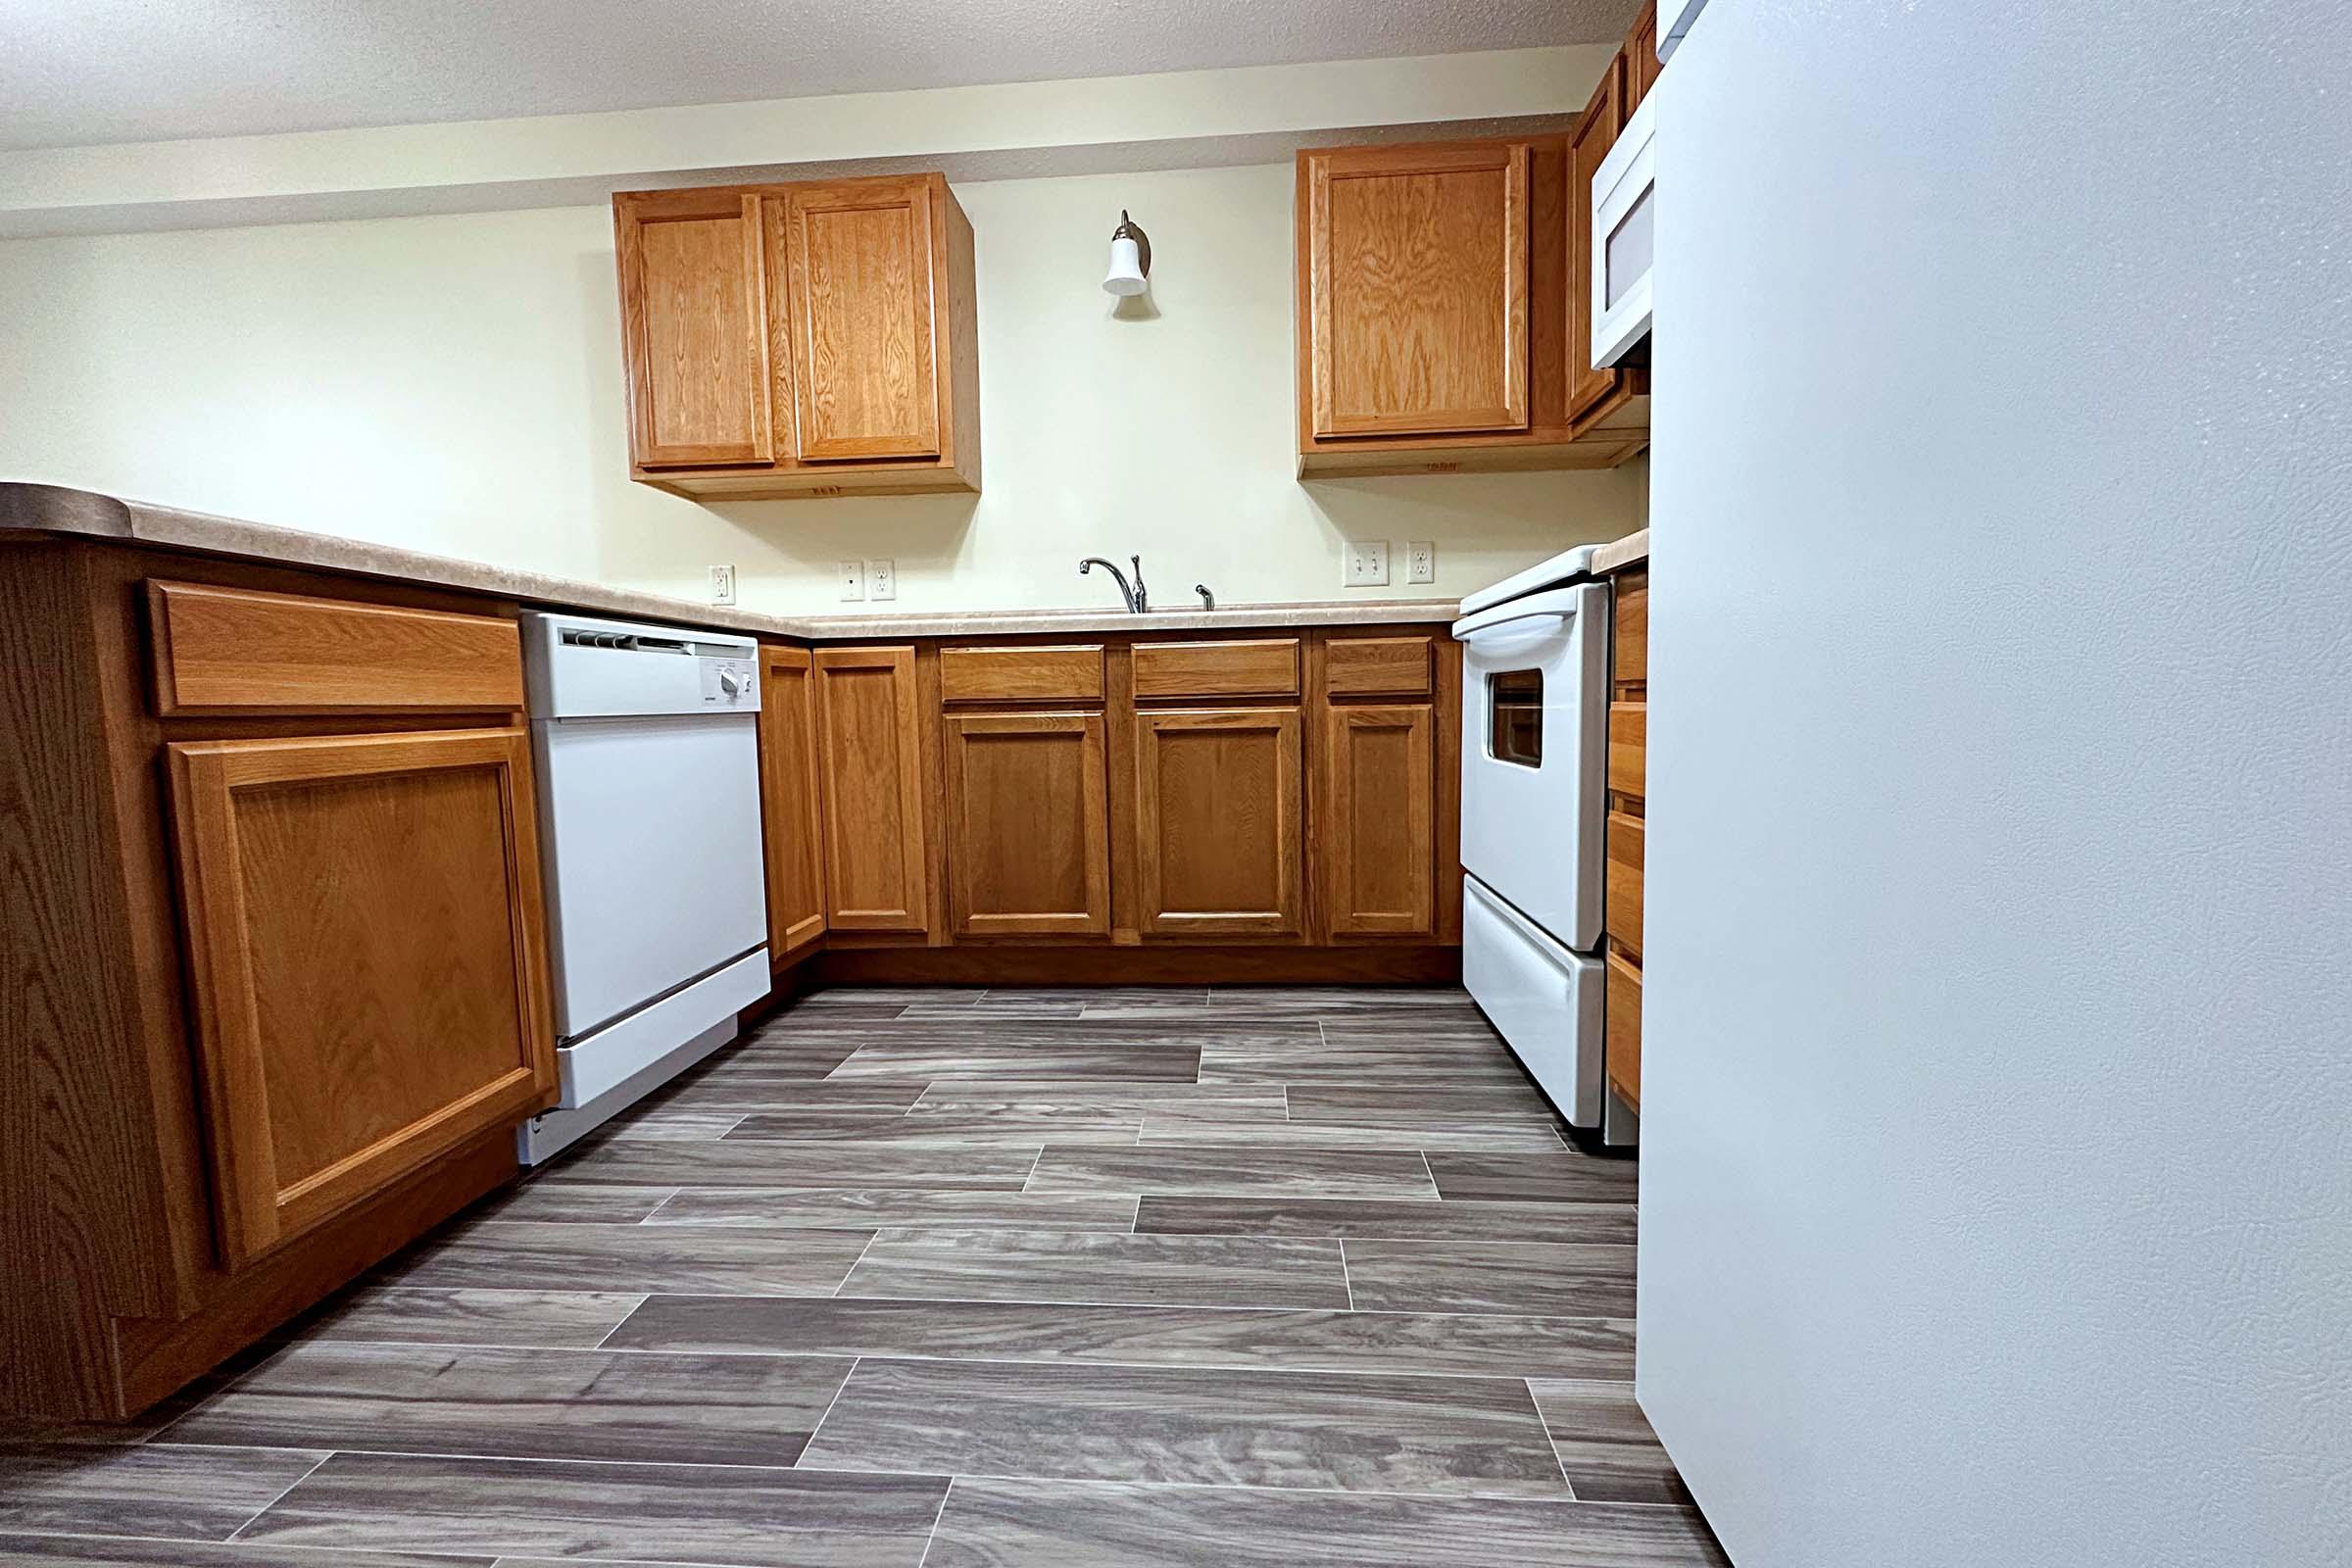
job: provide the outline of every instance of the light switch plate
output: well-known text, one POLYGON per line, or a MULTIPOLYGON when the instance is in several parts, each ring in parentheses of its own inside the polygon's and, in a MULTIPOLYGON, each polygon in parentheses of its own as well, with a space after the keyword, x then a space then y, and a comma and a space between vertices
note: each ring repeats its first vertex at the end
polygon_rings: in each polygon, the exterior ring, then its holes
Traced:
POLYGON ((1349 587, 1387 586, 1390 581, 1388 541, 1355 541, 1349 543, 1346 553, 1344 584, 1349 587))
POLYGON ((859 561, 843 561, 838 564, 839 598, 843 601, 862 601, 867 597, 863 563, 859 561))
POLYGON ((868 598, 875 601, 894 601, 896 596, 895 561, 887 559, 869 561, 865 563, 865 580, 868 598))
POLYGON ((1434 584, 1436 580, 1435 544, 1431 541, 1411 541, 1407 548, 1407 579, 1409 584, 1434 584))
POLYGON ((730 607, 736 605, 736 572, 733 564, 715 564, 710 567, 710 602, 715 606, 730 607))

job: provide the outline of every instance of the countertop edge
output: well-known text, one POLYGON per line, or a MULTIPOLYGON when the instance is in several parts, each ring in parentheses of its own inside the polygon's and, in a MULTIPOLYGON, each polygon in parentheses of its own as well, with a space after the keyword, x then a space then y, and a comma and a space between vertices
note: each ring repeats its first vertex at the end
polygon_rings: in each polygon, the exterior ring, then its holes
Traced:
POLYGON ((1595 575, 1617 572, 1646 563, 1649 553, 1649 529, 1645 527, 1637 532, 1595 548, 1590 570, 1595 575))

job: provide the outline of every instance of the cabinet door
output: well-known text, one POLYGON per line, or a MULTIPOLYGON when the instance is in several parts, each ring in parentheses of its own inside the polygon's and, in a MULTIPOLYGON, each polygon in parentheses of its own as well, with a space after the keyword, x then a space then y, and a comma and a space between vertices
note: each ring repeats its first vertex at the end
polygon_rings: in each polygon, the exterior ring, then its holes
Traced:
POLYGON ((549 1102, 557 1079, 526 732, 516 728, 371 736, 178 743, 168 748, 196 1033, 224 1256, 235 1267, 307 1231, 484 1131, 519 1121, 549 1102))
POLYGON ((824 870, 827 927, 838 930, 922 932, 929 927, 929 885, 924 806, 927 795, 912 647, 822 648, 814 653, 823 784, 824 870))
POLYGON ((823 935, 825 918, 818 746, 812 657, 808 650, 767 647, 763 652, 760 745, 770 959, 782 959, 823 935))
POLYGON ((763 465, 773 461, 767 317, 759 197, 722 190, 628 193, 615 197, 615 220, 633 463, 642 467, 763 465))
POLYGON ((1639 106, 1658 77, 1662 65, 1658 53, 1658 18, 1655 0, 1649 0, 1637 18, 1628 35, 1623 52, 1627 76, 1626 113, 1630 113, 1639 106))
POLYGON ((931 180, 920 177, 830 182, 794 186, 788 197, 786 243, 791 295, 789 319, 799 458, 804 462, 933 457, 940 453, 939 386, 936 368, 935 250, 931 180))
POLYGON ((1625 115, 1624 96, 1625 58, 1622 53, 1607 66, 1593 95, 1570 136, 1568 195, 1566 206, 1569 256, 1567 317, 1569 339, 1569 411, 1572 418, 1586 413, 1618 388, 1619 370, 1592 367, 1592 308, 1593 265, 1592 227, 1593 178, 1621 130, 1625 115))
POLYGON ((1295 935, 1302 930, 1300 716, 1297 708, 1218 710, 1147 711, 1137 714, 1135 852, 1142 931, 1159 935, 1295 935))
POLYGON ((1529 424, 1529 146, 1523 142, 1474 145, 1334 150, 1310 155, 1307 172, 1310 330, 1312 337, 1312 430, 1317 437, 1524 430, 1529 424))
POLYGON ((1109 852, 1105 806, 1105 729, 1100 714, 951 715, 946 721, 951 907, 956 936, 1097 935, 1109 931, 1109 852))
POLYGON ((1329 926, 1334 935, 1435 936, 1435 725, 1431 705, 1386 707, 1336 707, 1325 710, 1320 763, 1324 786, 1315 843, 1329 926))

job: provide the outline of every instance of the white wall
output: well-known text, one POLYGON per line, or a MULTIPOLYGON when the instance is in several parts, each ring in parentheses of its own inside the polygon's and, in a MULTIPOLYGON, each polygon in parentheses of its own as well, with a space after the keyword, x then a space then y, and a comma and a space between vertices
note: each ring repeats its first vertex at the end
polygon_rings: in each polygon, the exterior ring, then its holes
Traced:
POLYGON ((2352 125, 2343 91, 2352 12, 2328 5, 1886 6, 1855 0, 1715 0, 1660 84, 1660 206, 1639 1395, 1740 1568, 2315 1565, 2352 1562, 2352 125))
POLYGON ((973 183, 956 187, 977 233, 982 371, 984 496, 695 505, 627 481, 610 211, 587 208, 0 243, 0 477, 41 480, 700 598, 710 563, 736 563, 745 606, 786 612, 838 610, 831 564, 842 557, 893 557, 906 611, 1103 603, 1109 584, 1074 574, 1079 556, 1142 553, 1158 601, 1177 604, 1201 579, 1228 601, 1339 598, 1342 545, 1354 536, 1396 541, 1393 596, 1429 594, 1401 582, 1405 540, 1438 542, 1441 594, 1467 592, 1574 542, 1612 537, 1633 527, 1641 487, 1632 473, 1424 476, 1298 484, 1293 395, 1291 168, 1287 165, 973 183), (1122 319, 1097 284, 1123 205, 1154 240, 1152 315, 1122 319))

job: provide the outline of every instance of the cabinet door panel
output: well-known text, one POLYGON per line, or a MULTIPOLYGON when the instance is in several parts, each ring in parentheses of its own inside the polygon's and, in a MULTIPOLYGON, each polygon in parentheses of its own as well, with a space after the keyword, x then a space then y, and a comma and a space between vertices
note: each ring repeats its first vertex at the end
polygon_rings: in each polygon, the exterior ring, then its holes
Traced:
POLYGON ((737 192, 634 193, 615 199, 615 219, 634 462, 642 467, 764 465, 774 460, 767 349, 767 309, 759 198, 737 192))
POLYGON ((818 748, 812 657, 806 649, 767 648, 763 653, 760 745, 770 959, 782 959, 823 935, 825 914, 818 748))
POLYGON ((1136 859, 1142 931, 1160 935, 1297 935, 1302 928, 1299 710, 1291 709, 1141 712, 1136 717, 1136 859))
POLYGON ((1322 753, 1325 815, 1314 838, 1332 934, 1434 936, 1436 927, 1434 813, 1434 709, 1424 704, 1393 707, 1341 707, 1326 710, 1322 753))
POLYGON ((376 736, 180 743, 168 748, 206 1109, 226 1261, 237 1266, 301 1234, 478 1134, 540 1109, 557 1083, 526 733, 520 728, 376 736))
POLYGON ((789 196, 787 239, 798 458, 807 462, 940 455, 939 386, 936 372, 935 240, 929 180, 865 180, 795 186, 789 196))
POLYGON ((1529 146, 1523 142, 1473 146, 1346 150, 1313 154, 1308 167, 1313 431, 1318 437, 1525 430, 1529 424, 1529 146))
POLYGON ((1109 931, 1109 851, 1105 811, 1105 734, 1103 717, 1091 714, 952 716, 946 720, 951 906, 957 936, 1074 934, 1095 936, 1109 931))
POLYGON ((823 782, 827 927, 842 930, 922 932, 928 930, 929 883, 924 805, 926 794, 913 654, 911 647, 819 649, 814 655, 823 782))
POLYGON ((1594 368, 1592 345, 1593 267, 1592 232, 1592 185, 1596 172, 1621 131, 1625 117, 1625 57, 1621 54, 1608 64, 1590 103, 1570 135, 1567 204, 1568 251, 1569 413, 1572 418, 1585 414, 1617 389, 1621 372, 1614 368, 1594 368))

